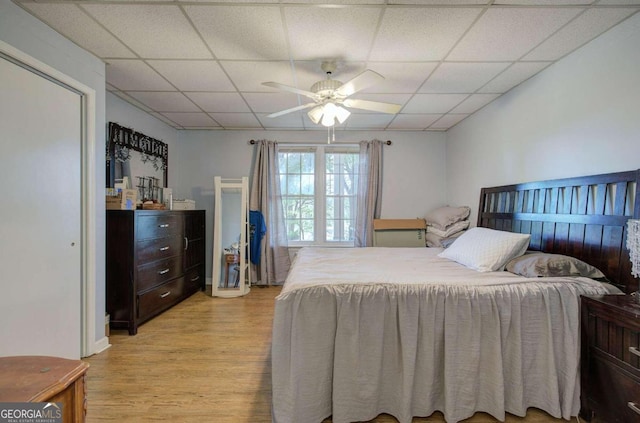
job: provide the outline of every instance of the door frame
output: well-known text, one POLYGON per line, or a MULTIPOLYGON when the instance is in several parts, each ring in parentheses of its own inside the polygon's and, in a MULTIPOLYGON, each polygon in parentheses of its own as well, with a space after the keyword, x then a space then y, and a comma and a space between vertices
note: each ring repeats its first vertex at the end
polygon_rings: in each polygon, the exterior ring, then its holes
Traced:
POLYGON ((95 90, 29 55, 0 40, 0 53, 40 74, 44 77, 72 88, 80 93, 81 99, 81 202, 81 288, 81 331, 80 335, 81 357, 86 357, 100 351, 108 346, 108 339, 104 338, 96 343, 96 249, 90 246, 96 245, 96 191, 95 187, 96 163, 96 94, 95 90))

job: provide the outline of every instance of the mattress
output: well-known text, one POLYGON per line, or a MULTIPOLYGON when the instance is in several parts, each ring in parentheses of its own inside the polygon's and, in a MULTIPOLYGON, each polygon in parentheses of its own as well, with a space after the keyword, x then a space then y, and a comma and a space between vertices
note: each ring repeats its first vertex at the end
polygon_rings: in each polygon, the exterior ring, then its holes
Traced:
POLYGON ((528 279, 504 271, 480 273, 438 256, 438 248, 309 248, 299 250, 280 295, 276 299, 273 327, 272 364, 273 421, 279 423, 320 422, 331 415, 334 423, 371 420, 380 413, 392 414, 401 422, 410 422, 413 416, 428 416, 437 411, 443 412, 447 422, 458 422, 482 410, 503 421, 506 412, 524 417, 528 407, 540 408, 555 417, 569 419, 579 412, 579 296, 621 292, 613 286, 582 277, 528 279))

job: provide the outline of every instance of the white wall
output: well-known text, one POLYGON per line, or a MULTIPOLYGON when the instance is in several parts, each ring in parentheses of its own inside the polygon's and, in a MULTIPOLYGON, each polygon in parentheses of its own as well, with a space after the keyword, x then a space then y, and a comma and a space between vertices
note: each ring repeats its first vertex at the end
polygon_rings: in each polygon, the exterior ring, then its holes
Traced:
MULTIPOLYGON (((391 146, 384 146, 382 218, 414 218, 423 216, 432 209, 444 204, 446 200, 444 177, 445 173, 445 134, 437 132, 367 132, 344 131, 336 133, 336 143, 356 143, 361 140, 377 139, 393 141, 391 146)), ((227 178, 250 176, 254 147, 247 143, 252 139, 268 139, 286 143, 297 142, 326 143, 326 132, 322 131, 180 131, 177 149, 177 182, 174 187, 174 198, 186 198, 195 200, 197 208, 207 210, 207 277, 211 275, 213 204, 213 178, 218 175, 227 178)))
MULTIPOLYGON (((104 341, 105 293, 104 281, 105 277, 104 259, 105 255, 104 236, 104 191, 105 171, 101 165, 104 161, 105 133, 105 73, 104 64, 97 58, 61 36, 56 32, 8 0, 0 0, 0 40, 81 83, 95 90, 96 100, 95 123, 95 149, 96 171, 94 176, 95 204, 96 215, 89 218, 89 225, 95 229, 95 264, 94 277, 96 282, 95 297, 95 342, 104 341)), ((29 122, 25 115, 25 124, 37 124, 37 122, 29 122)))
POLYGON ((447 183, 448 201, 453 204, 469 204, 473 209, 472 222, 476 221, 480 187, 629 170, 640 168, 640 15, 636 15, 532 78, 448 131, 447 136, 447 183))

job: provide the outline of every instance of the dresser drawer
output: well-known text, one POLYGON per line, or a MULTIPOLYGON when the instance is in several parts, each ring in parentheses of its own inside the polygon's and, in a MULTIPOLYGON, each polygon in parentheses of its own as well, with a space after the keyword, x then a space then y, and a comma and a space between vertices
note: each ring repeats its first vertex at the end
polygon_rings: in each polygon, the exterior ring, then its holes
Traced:
POLYGON ((138 279, 137 292, 141 292, 165 282, 181 275, 182 275, 182 256, 178 255, 170 258, 157 261, 144 265, 138 267, 138 279))
POLYGON ((204 266, 200 266, 189 271, 185 275, 185 280, 186 290, 189 291, 200 290, 198 289, 204 288, 204 266))
POLYGON ((622 369, 615 364, 600 355, 597 351, 593 351, 593 358, 590 363, 589 370, 592 375, 589 386, 590 393, 589 400, 591 409, 597 409, 596 415, 600 421, 609 423, 622 422, 640 422, 640 379, 622 369), (634 411, 633 407, 639 410, 634 411))
POLYGON ((171 236, 173 237, 157 238, 144 240, 137 243, 138 265, 144 264, 148 262, 170 257, 181 254, 184 249, 184 239, 178 236, 171 236))
POLYGON ((183 229, 181 216, 167 212, 161 212, 153 214, 140 216, 137 221, 136 235, 138 240, 153 238, 158 238, 176 235, 181 236, 183 229))
POLYGON ((184 278, 180 277, 155 288, 145 293, 138 296, 138 318, 143 320, 154 315, 175 304, 184 294, 184 278))

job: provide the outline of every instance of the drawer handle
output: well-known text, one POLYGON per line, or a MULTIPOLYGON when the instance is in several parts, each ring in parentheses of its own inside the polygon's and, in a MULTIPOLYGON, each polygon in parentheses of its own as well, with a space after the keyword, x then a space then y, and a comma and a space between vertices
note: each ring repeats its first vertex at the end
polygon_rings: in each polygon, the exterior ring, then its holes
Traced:
POLYGON ((640 409, 635 403, 630 401, 630 402, 627 403, 628 407, 635 412, 635 413, 640 415, 640 409))
POLYGON ((171 294, 171 292, 169 291, 166 292, 160 295, 160 298, 165 298, 171 294))
POLYGON ((158 250, 162 251, 166 251, 170 249, 170 247, 168 246, 164 246, 166 247, 162 247, 158 250))
POLYGON ((637 356, 640 356, 640 350, 636 347, 629 347, 629 351, 633 354, 637 356))
POLYGON ((163 275, 169 272, 170 270, 171 269, 168 268, 164 269, 158 272, 158 274, 163 275))
POLYGON ((169 226, 169 224, 160 224, 159 227, 162 228, 168 228, 169 226))
POLYGON ((200 278, 201 277, 197 276, 196 277, 191 279, 191 280, 189 281, 194 282, 200 279, 200 278))
POLYGON ((189 241, 187 237, 184 237, 185 243, 185 245, 184 250, 186 251, 188 249, 189 241))

